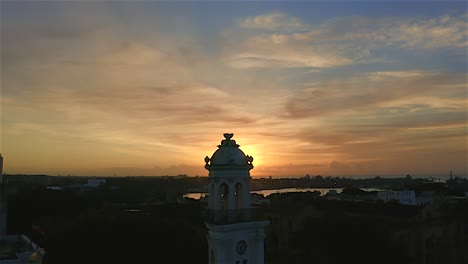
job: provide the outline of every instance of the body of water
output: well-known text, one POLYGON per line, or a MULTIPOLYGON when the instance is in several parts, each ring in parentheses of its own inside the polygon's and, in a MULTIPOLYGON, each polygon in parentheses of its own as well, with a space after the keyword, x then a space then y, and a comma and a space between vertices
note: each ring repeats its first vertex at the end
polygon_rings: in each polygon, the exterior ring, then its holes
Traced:
MULTIPOLYGON (((265 197, 266 197, 271 194, 278 193, 299 192, 312 192, 316 191, 320 192, 322 196, 333 190, 337 192, 337 193, 341 193, 342 192, 344 188, 285 188, 283 189, 273 189, 263 190, 251 191, 251 193, 261 194, 265 197)), ((196 193, 188 193, 184 195, 184 197, 196 199, 199 199, 207 194, 206 192, 200 192, 196 193)), ((368 191, 384 191, 384 189, 374 188, 360 188, 361 190, 368 191)))

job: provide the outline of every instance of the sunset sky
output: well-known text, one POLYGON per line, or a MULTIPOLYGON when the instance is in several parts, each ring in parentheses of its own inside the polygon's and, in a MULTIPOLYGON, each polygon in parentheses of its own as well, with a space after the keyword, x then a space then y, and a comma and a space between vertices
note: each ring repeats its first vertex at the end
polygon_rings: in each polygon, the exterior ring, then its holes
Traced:
POLYGON ((207 175, 203 159, 215 152, 224 132, 231 132, 243 151, 255 158, 252 176, 355 175, 421 175, 431 173, 447 175, 451 169, 461 177, 467 174, 468 87, 467 78, 468 19, 466 2, 395 2, 316 2, 176 2, 132 1, 22 2, 1 1, 1 153, 5 158, 4 172, 12 174, 85 175, 207 175))

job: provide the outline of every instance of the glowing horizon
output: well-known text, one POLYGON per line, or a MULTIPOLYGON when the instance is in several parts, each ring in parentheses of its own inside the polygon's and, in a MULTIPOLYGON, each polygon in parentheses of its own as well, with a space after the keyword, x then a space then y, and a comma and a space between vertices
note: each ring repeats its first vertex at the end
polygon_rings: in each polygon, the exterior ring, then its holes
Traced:
POLYGON ((467 22, 467 2, 343 2, 84 2, 1 2, 1 152, 5 159, 4 173, 12 174, 83 175, 109 176, 116 175, 207 175, 202 158, 213 155, 225 132, 230 132, 245 153, 254 157, 253 176, 366 175, 446 174, 451 170, 466 177, 468 169, 467 22))

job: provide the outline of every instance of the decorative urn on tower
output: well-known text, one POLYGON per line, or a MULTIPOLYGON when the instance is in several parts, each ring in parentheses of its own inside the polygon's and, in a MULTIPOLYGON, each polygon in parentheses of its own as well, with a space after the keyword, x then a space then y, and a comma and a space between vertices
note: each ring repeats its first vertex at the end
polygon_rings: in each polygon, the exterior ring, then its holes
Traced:
POLYGON ((264 264, 264 241, 265 235, 264 228, 270 222, 261 220, 256 220, 256 215, 254 210, 250 206, 250 170, 253 169, 253 157, 244 154, 243 152, 232 138, 234 134, 228 133, 224 133, 225 138, 218 147, 211 157, 205 157, 205 168, 209 171, 208 202, 206 225, 208 229, 209 259, 209 264, 264 264))

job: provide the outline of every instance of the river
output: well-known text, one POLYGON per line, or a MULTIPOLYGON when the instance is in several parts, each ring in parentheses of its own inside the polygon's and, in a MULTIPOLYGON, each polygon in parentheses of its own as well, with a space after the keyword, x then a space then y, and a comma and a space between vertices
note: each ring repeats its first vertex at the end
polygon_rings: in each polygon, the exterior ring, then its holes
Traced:
MULTIPOLYGON (((276 193, 300 192, 311 192, 316 191, 320 192, 322 196, 333 190, 334 190, 338 193, 342 192, 344 188, 285 188, 281 189, 273 189, 263 190, 251 191, 251 193, 261 194, 265 197, 266 197, 271 194, 276 193)), ((199 199, 207 194, 206 192, 199 192, 195 193, 188 193, 184 195, 184 197, 196 199, 199 199)), ((361 190, 368 191, 384 191, 384 189, 374 188, 360 188, 361 190)))

